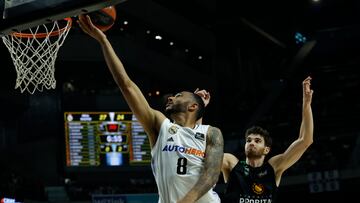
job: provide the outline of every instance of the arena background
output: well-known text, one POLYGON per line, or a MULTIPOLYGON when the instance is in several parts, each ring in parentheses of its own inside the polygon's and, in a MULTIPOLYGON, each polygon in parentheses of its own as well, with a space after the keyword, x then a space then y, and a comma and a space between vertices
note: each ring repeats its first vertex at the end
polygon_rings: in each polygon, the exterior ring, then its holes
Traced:
MULTIPOLYGON (((198 87, 209 90, 212 96, 203 121, 222 129, 225 141, 225 152, 232 152, 241 158, 244 130, 255 123, 261 125, 269 130, 274 139, 273 154, 282 152, 298 135, 301 120, 302 80, 309 75, 313 78, 312 87, 315 91, 312 104, 315 124, 314 143, 298 162, 284 174, 279 191, 279 202, 344 202, 352 197, 356 199, 360 181, 360 132, 359 128, 360 114, 359 88, 360 2, 354 0, 284 1, 243 1, 187 0, 178 1, 156 0, 129 0, 116 6, 118 14, 116 23, 107 34, 131 77, 140 87, 151 104, 161 109, 164 96, 182 90, 193 90, 198 87)), ((0 79, 0 161, 0 195, 27 202, 92 202, 92 195, 127 194, 156 194, 156 186, 149 167, 138 171, 109 171, 66 173, 64 162, 64 111, 82 111, 123 110, 128 108, 105 65, 100 49, 96 42, 75 26, 71 31, 59 53, 56 65, 57 88, 32 95, 14 89, 16 73, 5 45, 0 45, 1 60, 0 79)), ((215 190, 221 195, 224 185, 221 176, 215 190)))

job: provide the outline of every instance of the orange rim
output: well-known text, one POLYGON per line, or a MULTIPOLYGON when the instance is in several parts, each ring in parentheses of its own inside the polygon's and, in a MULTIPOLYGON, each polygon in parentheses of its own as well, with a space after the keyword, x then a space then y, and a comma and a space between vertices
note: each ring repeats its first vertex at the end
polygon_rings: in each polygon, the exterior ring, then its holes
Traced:
POLYGON ((65 20, 68 22, 66 27, 60 29, 52 32, 50 33, 38 33, 34 34, 28 33, 24 33, 16 32, 12 33, 13 36, 21 38, 44 38, 48 36, 55 36, 59 35, 64 32, 71 28, 72 24, 72 19, 69 17, 62 19, 65 20))

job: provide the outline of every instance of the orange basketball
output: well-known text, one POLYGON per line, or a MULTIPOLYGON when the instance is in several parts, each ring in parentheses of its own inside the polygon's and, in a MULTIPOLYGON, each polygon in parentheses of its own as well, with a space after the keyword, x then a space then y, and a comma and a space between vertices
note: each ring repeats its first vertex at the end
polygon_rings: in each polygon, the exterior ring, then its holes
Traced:
POLYGON ((91 12, 87 15, 89 15, 91 19, 93 24, 97 27, 104 32, 108 30, 114 25, 116 18, 116 10, 114 6, 110 6, 105 8, 104 8, 97 11, 91 12))

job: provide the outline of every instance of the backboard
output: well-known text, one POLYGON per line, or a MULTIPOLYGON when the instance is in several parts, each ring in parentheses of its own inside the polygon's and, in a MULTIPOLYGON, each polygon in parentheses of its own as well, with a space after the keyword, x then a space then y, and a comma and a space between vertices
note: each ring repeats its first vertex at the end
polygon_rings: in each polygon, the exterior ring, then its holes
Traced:
POLYGON ((76 16, 82 13, 85 13, 97 10, 111 5, 115 5, 127 1, 125 0, 0 0, 0 37, 6 35, 10 34, 12 32, 16 32, 53 21, 65 18, 66 17, 71 17, 76 16))

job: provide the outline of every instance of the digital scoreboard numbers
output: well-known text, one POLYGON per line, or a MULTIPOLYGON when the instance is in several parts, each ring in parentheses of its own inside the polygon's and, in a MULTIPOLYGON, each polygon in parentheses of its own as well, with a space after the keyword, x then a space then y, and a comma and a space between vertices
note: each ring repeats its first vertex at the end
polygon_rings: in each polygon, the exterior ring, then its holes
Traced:
POLYGON ((150 143, 146 133, 145 132, 140 124, 135 118, 135 116, 133 117, 132 128, 132 144, 131 142, 132 147, 132 151, 130 159, 131 164, 133 165, 145 163, 150 163, 151 159, 151 152, 150 143))
POLYGON ((151 159, 149 141, 142 127, 131 112, 65 112, 64 117, 65 117, 66 163, 67 166, 121 166, 149 164, 151 159))
POLYGON ((97 148, 98 142, 96 125, 94 123, 86 121, 81 121, 80 118, 77 118, 70 114, 65 118, 69 120, 68 121, 65 126, 66 132, 66 146, 67 166, 87 166, 85 165, 94 166, 99 165, 99 159, 100 161, 99 154, 97 148))

